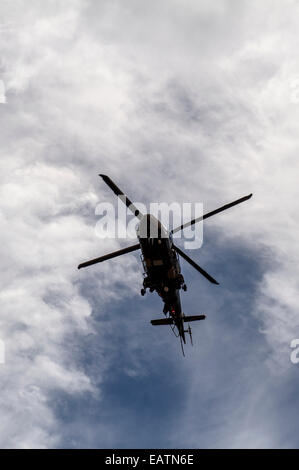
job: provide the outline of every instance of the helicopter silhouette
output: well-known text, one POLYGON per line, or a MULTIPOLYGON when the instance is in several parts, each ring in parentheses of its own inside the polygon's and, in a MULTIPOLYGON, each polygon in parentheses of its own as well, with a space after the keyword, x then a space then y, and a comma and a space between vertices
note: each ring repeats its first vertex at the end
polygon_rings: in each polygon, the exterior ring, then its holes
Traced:
POLYGON ((218 208, 168 231, 163 225, 160 220, 151 214, 143 214, 107 175, 100 174, 100 176, 108 186, 124 203, 127 207, 139 220, 136 230, 138 243, 133 245, 91 260, 79 264, 78 269, 84 268, 141 249, 141 258, 144 270, 143 286, 141 290, 141 296, 145 295, 148 288, 150 292, 156 291, 164 303, 163 312, 166 318, 151 320, 151 325, 170 325, 175 335, 180 338, 183 355, 185 350, 182 344, 186 344, 186 332, 190 337, 191 344, 193 344, 192 333, 189 323, 205 319, 206 315, 185 315, 182 310, 180 295, 180 289, 186 291, 187 287, 181 271, 179 256, 187 262, 211 283, 218 285, 217 281, 177 246, 173 243, 173 234, 226 210, 251 198, 252 193, 218 208), (189 324, 185 330, 185 323, 189 324))

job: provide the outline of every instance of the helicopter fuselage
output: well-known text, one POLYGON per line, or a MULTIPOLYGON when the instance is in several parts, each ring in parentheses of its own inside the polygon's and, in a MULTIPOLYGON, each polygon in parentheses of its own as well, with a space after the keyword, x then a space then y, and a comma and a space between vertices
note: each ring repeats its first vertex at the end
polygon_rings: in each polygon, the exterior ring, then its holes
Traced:
POLYGON ((143 288, 141 292, 143 296, 148 288, 152 292, 156 291, 164 303, 163 313, 171 318, 178 329, 180 335, 185 342, 183 315, 180 298, 180 289, 185 286, 178 257, 174 249, 171 235, 157 218, 152 215, 148 214, 141 219, 137 229, 137 235, 139 240, 142 253, 142 259, 144 270, 144 275, 143 288))

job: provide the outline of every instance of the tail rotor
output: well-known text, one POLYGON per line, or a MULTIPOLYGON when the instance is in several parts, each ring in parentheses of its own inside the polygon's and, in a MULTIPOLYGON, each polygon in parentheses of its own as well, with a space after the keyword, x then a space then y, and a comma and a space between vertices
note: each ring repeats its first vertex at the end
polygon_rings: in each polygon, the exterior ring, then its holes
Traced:
POLYGON ((193 345, 192 330, 190 326, 191 325, 188 325, 188 329, 184 330, 185 333, 189 334, 190 338, 190 342, 193 347, 193 345))

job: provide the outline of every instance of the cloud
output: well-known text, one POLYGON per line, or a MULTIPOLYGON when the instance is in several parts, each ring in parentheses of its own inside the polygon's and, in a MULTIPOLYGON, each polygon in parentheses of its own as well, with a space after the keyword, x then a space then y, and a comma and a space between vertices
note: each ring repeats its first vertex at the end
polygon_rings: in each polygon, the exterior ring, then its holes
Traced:
MULTIPOLYGON (((159 303, 150 299, 146 317, 137 317, 130 298, 143 309, 136 299, 142 273, 133 254, 83 274, 76 271, 78 262, 118 248, 119 241, 99 241, 94 234, 96 203, 115 197, 102 186, 97 175, 101 172, 111 175, 137 202, 201 201, 208 210, 253 191, 254 199, 208 222, 200 255, 225 277, 239 264, 225 257, 227 253, 247 253, 258 260, 251 277, 258 276, 246 308, 253 340, 263 365, 254 373, 256 354, 235 340, 243 327, 238 322, 218 330, 216 318, 207 331, 205 362, 216 372, 201 401, 219 410, 218 422, 203 412, 206 445, 213 439, 223 446, 261 446, 285 445, 284 437, 269 424, 281 421, 288 407, 276 415, 277 395, 264 415, 256 404, 277 381, 293 381, 289 345, 299 329, 297 267, 297 177, 298 65, 296 61, 297 3, 290 0, 282 7, 280 2, 193 1, 137 2, 68 0, 64 1, 1 2, 0 77, 5 87, 5 105, 1 106, 1 278, 2 284, 0 333, 6 344, 6 363, 0 370, 3 380, 3 412, 7 431, 0 437, 3 447, 54 447, 82 440, 68 428, 55 404, 55 396, 62 394, 68 404, 82 401, 87 394, 101 416, 101 400, 119 357, 117 346, 123 340, 125 354, 120 371, 137 382, 153 374, 151 362, 158 363, 165 350, 177 355, 177 348, 161 330, 149 333, 145 323, 159 303), (219 364, 211 359, 209 341, 224 330, 223 348, 228 348, 228 359, 239 346, 244 363, 232 362, 240 373, 245 363, 253 382, 242 389, 235 376, 236 400, 255 416, 232 412, 231 389, 224 375, 218 380, 219 364), (223 423, 230 412, 233 418, 229 428, 235 439, 223 437, 227 431, 223 423), (265 386, 255 388, 264 372, 270 376, 265 386), (214 251, 224 257, 227 264, 215 264, 214 251), (224 386, 224 395, 216 395, 214 389, 224 386), (128 312, 130 325, 119 315, 128 312), (61 435, 65 428, 74 441, 61 435), (226 408, 219 406, 222 399, 229 400, 226 408), (214 394, 214 403, 208 403, 209 393, 214 394), (111 318, 113 301, 118 309, 111 318)), ((204 351, 199 349, 184 374, 186 406, 179 415, 183 431, 192 429, 196 446, 199 429, 192 421, 192 409, 199 398, 193 391, 204 386, 194 365, 204 351), (184 411, 190 422, 184 421, 184 411)), ((233 310, 239 294, 239 307, 246 303, 246 286, 240 286, 240 295, 232 285, 214 298, 214 292, 202 289, 201 296, 207 311, 233 310)), ((90 440, 95 446, 97 429, 111 429, 102 445, 120 444, 126 432, 126 424, 117 431, 116 418, 106 416, 100 423, 85 422, 90 440)), ((179 377, 184 367, 171 357, 167 363, 179 377)), ((240 278, 250 269, 248 257, 240 268, 240 278)), ((197 307, 197 297, 188 304, 191 314, 197 307)), ((174 436, 166 442, 178 446, 174 436)), ((146 446, 148 436, 145 432, 142 443, 146 446)), ((169 403, 169 421, 174 412, 169 403)), ((226 367, 227 376, 231 376, 231 367, 226 367)), ((203 413, 197 406, 195 415, 203 413)))

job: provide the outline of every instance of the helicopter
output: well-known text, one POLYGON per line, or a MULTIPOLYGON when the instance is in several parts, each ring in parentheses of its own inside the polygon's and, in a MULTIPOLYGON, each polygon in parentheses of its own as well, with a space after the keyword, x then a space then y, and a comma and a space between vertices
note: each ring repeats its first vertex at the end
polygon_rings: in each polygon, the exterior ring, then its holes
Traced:
POLYGON ((141 290, 142 297, 146 294, 147 289, 151 292, 156 292, 161 298, 164 305, 163 310, 165 318, 151 320, 151 324, 155 326, 162 325, 170 325, 173 332, 180 340, 182 351, 184 356, 184 344, 186 344, 186 334, 189 334, 191 345, 193 345, 192 332, 189 322, 204 320, 207 315, 185 315, 182 310, 180 295, 180 290, 188 290, 181 270, 179 257, 181 257, 210 282, 215 285, 219 284, 216 280, 193 260, 173 242, 173 234, 226 210, 251 198, 252 193, 222 206, 199 217, 193 219, 171 230, 167 230, 158 218, 151 214, 143 214, 107 175, 99 174, 101 178, 116 195, 139 220, 136 232, 139 243, 79 264, 78 269, 84 268, 134 251, 141 250, 141 259, 144 271, 143 286, 141 290), (185 323, 189 324, 185 330, 185 323))

